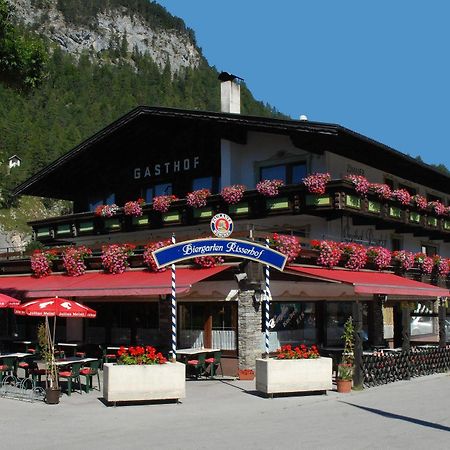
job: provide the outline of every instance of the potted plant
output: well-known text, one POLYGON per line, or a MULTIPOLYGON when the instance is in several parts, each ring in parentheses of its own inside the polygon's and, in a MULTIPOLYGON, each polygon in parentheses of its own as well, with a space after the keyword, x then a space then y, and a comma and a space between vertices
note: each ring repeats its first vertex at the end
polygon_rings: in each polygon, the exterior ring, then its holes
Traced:
POLYGON ((337 391, 341 393, 347 393, 351 391, 354 367, 354 326, 352 317, 350 316, 345 323, 342 338, 344 342, 344 348, 341 362, 338 366, 337 381, 337 391))
POLYGON ((58 374, 58 369, 55 363, 54 346, 49 327, 48 319, 46 316, 45 322, 40 324, 38 327, 38 342, 41 356, 45 362, 46 366, 46 404, 58 404, 61 390, 59 385, 58 374))
POLYGON ((185 365, 178 362, 167 362, 166 358, 153 347, 149 346, 137 346, 126 349, 122 346, 118 352, 118 358, 116 363, 105 363, 104 371, 103 396, 107 402, 132 401, 175 400, 185 397, 185 365))
POLYGON ((291 393, 313 391, 320 391, 324 392, 332 389, 332 358, 320 357, 317 347, 314 345, 309 348, 303 344, 298 346, 284 345, 278 350, 275 358, 256 359, 256 389, 264 394, 271 395, 281 393, 291 393))
POLYGON ((239 380, 253 380, 255 376, 255 374, 254 370, 250 369, 239 369, 239 380))

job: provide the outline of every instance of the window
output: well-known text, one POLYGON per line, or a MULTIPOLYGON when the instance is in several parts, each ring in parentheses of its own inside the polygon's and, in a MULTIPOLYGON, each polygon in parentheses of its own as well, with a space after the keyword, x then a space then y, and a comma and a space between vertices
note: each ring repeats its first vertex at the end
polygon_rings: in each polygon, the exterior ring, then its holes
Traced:
POLYGON ((384 180, 384 184, 388 185, 391 189, 394 189, 394 181, 390 178, 385 177, 384 180))
POLYGON ((95 211, 96 207, 105 204, 105 205, 109 205, 115 203, 116 199, 115 195, 114 193, 110 193, 105 195, 97 197, 90 198, 88 203, 89 211, 95 211))
POLYGON ((408 191, 411 195, 415 195, 417 194, 417 190, 407 185, 401 184, 399 184, 398 187, 400 189, 404 189, 408 191))
POLYGON ((269 179, 279 179, 283 180, 285 184, 289 184, 300 183, 307 174, 307 168, 305 162, 296 162, 298 163, 276 165, 272 166, 260 167, 260 180, 269 179))
POLYGON ((421 252, 427 255, 428 256, 433 256, 438 254, 438 247, 434 245, 426 244, 422 244, 421 247, 421 252))
POLYGON ((143 196, 147 204, 152 202, 154 197, 164 195, 171 195, 172 193, 172 184, 170 183, 162 183, 164 184, 160 184, 152 186, 146 187, 144 191, 144 195, 143 196))
POLYGON ((442 198, 434 195, 432 194, 428 194, 426 195, 427 201, 431 202, 432 201, 438 201, 442 202, 442 198))
POLYGON ((192 189, 193 191, 203 189, 207 189, 213 192, 213 177, 209 176, 210 177, 205 177, 197 178, 193 179, 192 184, 192 189))
POLYGON ((392 237, 391 240, 391 247, 392 251, 397 251, 402 250, 402 239, 398 237, 392 237))

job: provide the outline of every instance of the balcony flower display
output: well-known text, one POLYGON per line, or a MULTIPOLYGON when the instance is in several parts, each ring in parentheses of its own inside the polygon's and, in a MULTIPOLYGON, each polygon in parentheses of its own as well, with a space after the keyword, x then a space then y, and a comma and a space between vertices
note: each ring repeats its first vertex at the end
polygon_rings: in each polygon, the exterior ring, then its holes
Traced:
POLYGON ((437 276, 440 278, 444 278, 449 274, 450 270, 450 260, 446 258, 440 256, 436 254, 433 258, 434 266, 436 270, 437 276))
POLYGON ((392 198, 392 192, 391 188, 387 184, 377 183, 371 183, 370 185, 370 189, 382 200, 388 200, 392 198))
POLYGON ((414 260, 416 264, 420 270, 423 274, 429 275, 431 274, 433 270, 434 264, 433 258, 428 256, 424 253, 416 253, 414 256, 414 260))
POLYGON ((194 258, 194 262, 198 265, 203 268, 211 268, 221 264, 225 261, 224 260, 221 256, 211 256, 207 255, 209 256, 202 256, 194 258))
POLYGON ((177 200, 177 197, 173 195, 164 195, 160 196, 156 196, 153 200, 153 201, 152 205, 154 210, 161 212, 166 212, 168 211, 170 206, 173 201, 177 200))
POLYGON ((447 213, 447 209, 445 205, 438 201, 432 201, 428 203, 428 207, 433 211, 439 216, 445 215, 447 213))
POLYGON ((367 261, 367 255, 366 248, 360 244, 352 243, 341 243, 340 246, 342 250, 342 257, 345 261, 344 267, 353 270, 360 270, 366 265, 367 261))
POLYGON ((403 205, 409 205, 411 201, 412 197, 410 193, 407 190, 403 189, 399 189, 392 191, 392 198, 397 200, 398 201, 403 205))
POLYGON ((189 206, 196 208, 198 208, 206 206, 207 202, 207 197, 211 195, 211 193, 209 189, 200 189, 187 194, 186 197, 186 201, 189 206))
POLYGON ((142 198, 137 199, 139 200, 126 202, 123 209, 125 215, 134 217, 138 217, 142 216, 143 212, 142 207, 145 203, 145 200, 142 198))
POLYGON ((372 246, 367 249, 367 253, 368 261, 374 264, 378 270, 382 270, 386 268, 390 265, 392 257, 391 252, 387 249, 383 247, 379 246, 372 246))
POLYGON ((291 345, 285 345, 280 347, 277 351, 276 359, 316 359, 320 357, 318 349, 316 345, 312 345, 309 349, 306 345, 302 344, 293 348, 291 345))
POLYGON ((426 210, 428 205, 428 203, 425 197, 418 194, 417 194, 412 197, 413 204, 414 203, 419 209, 423 210, 426 210))
POLYGON ((57 250, 40 251, 42 250, 35 250, 31 257, 31 268, 33 272, 35 277, 40 278, 50 275, 51 271, 52 261, 57 258, 57 250))
POLYGON ((102 247, 102 253, 101 257, 103 266, 106 272, 113 274, 119 274, 124 272, 129 265, 128 261, 128 257, 132 255, 134 250, 135 246, 131 244, 113 244, 111 245, 106 245, 102 247))
POLYGON ((394 251, 392 254, 392 262, 396 263, 402 270, 410 270, 414 265, 414 254, 408 251, 404 250, 399 250, 401 251, 394 251))
POLYGON ((354 186, 356 192, 363 196, 367 194, 369 190, 370 184, 366 177, 359 175, 350 174, 345 177, 345 179, 351 182, 354 186))
POLYGON ((112 205, 101 205, 97 206, 95 210, 95 214, 96 216, 105 217, 111 217, 115 216, 118 212, 120 208, 115 204, 110 204, 112 205))
POLYGON ((228 186, 223 188, 220 194, 224 201, 228 204, 237 204, 242 198, 244 194, 246 187, 247 186, 237 184, 237 185, 228 186))
POLYGON ((70 247, 65 250, 62 254, 63 265, 69 276, 79 276, 84 274, 86 270, 86 265, 84 259, 89 256, 92 255, 92 251, 88 248, 84 246, 78 247, 70 247))
POLYGON ((161 272, 167 270, 167 267, 157 268, 156 262, 152 254, 157 249, 171 245, 171 240, 165 240, 163 241, 153 242, 146 245, 144 250, 143 257, 144 263, 148 266, 151 271, 156 272, 161 272))
POLYGON ((279 188, 284 185, 283 181, 279 179, 274 179, 272 180, 263 180, 258 183, 257 182, 256 188, 259 193, 265 196, 269 197, 273 197, 277 196, 279 192, 279 188))
POLYGON ((312 240, 311 243, 312 248, 320 250, 319 255, 317 259, 317 264, 322 266, 331 268, 337 266, 341 258, 343 252, 340 246, 337 242, 323 240, 324 241, 316 241, 312 240))
POLYGON ((287 263, 294 261, 299 256, 301 249, 301 245, 299 241, 295 236, 283 235, 276 233, 274 233, 271 240, 273 245, 277 251, 287 256, 287 263))
POLYGON ((167 359, 159 352, 157 352, 155 348, 151 346, 139 346, 126 348, 122 346, 117 352, 118 356, 117 364, 122 365, 150 365, 163 364, 167 363, 167 359))
POLYGON ((328 173, 315 173, 303 178, 303 182, 307 188, 308 192, 316 194, 324 194, 325 192, 327 183, 331 180, 331 175, 328 173))

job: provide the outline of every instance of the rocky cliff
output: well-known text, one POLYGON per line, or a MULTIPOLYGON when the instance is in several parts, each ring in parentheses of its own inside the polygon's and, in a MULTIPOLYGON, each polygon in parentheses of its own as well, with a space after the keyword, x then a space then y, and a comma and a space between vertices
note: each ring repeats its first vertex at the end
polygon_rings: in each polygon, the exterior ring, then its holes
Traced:
POLYGON ((123 56, 137 52, 151 57, 161 69, 169 62, 172 73, 177 72, 184 68, 197 68, 202 57, 192 38, 192 34, 182 29, 169 28, 152 24, 138 11, 121 6, 117 2, 114 6, 103 0, 97 0, 97 13, 86 20, 71 20, 67 11, 63 8, 75 0, 9 0, 14 5, 16 19, 45 36, 64 50, 76 56, 86 52, 90 55, 92 59, 103 60, 105 55, 110 56, 111 50, 120 47, 123 56))

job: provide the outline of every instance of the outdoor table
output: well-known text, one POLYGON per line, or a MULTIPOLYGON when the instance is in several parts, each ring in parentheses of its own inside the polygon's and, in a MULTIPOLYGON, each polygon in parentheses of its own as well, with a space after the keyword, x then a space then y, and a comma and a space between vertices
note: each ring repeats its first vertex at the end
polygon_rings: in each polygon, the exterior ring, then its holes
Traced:
POLYGON ((66 347, 72 351, 72 355, 75 356, 75 355, 77 348, 80 344, 76 343, 70 343, 58 342, 57 345, 57 347, 66 347))
POLYGON ((19 353, 15 353, 1 354, 0 357, 0 361, 4 358, 16 358, 17 361, 16 362, 14 365, 14 369, 13 373, 17 378, 17 362, 18 360, 26 357, 30 357, 35 356, 31 353, 23 353, 17 352, 19 353))
POLYGON ((193 356, 204 353, 211 353, 220 351, 220 349, 216 348, 187 348, 183 349, 177 349, 177 355, 184 356, 193 356))
POLYGON ((118 346, 107 346, 106 348, 107 352, 108 350, 115 351, 116 351, 123 347, 126 350, 128 350, 128 347, 118 346))
POLYGON ((63 366, 70 365, 74 363, 82 363, 82 364, 94 361, 98 361, 97 360, 96 358, 77 358, 73 357, 75 358, 70 358, 56 361, 55 364, 57 366, 63 366))

